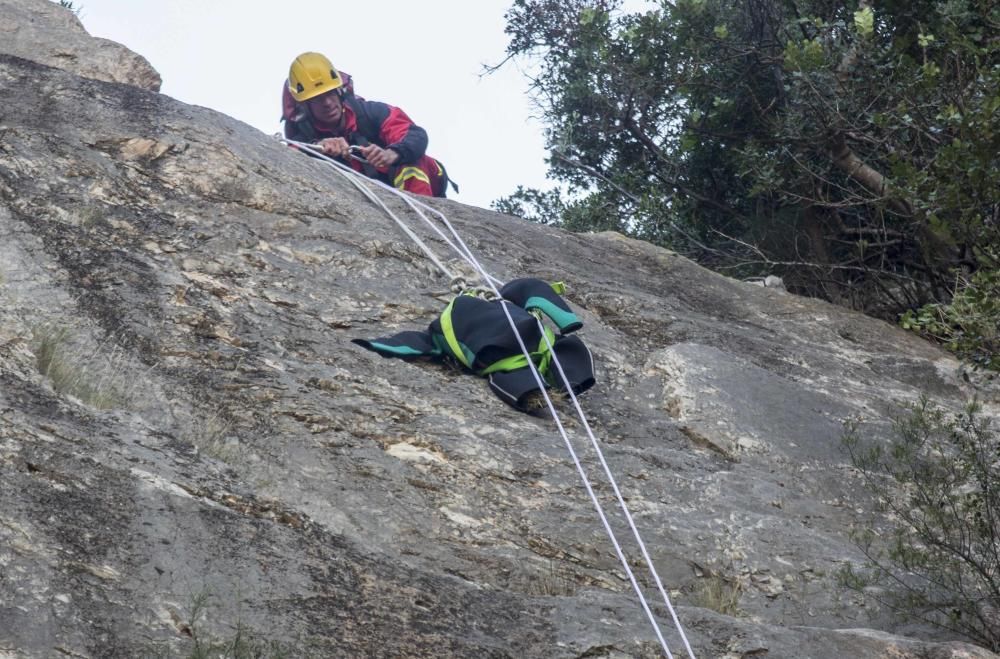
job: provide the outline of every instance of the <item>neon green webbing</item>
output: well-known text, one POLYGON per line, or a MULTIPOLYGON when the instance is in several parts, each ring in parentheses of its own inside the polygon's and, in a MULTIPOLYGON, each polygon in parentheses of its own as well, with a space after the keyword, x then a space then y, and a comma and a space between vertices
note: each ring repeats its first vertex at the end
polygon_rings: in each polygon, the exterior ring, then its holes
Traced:
MULTIPOLYGON (((552 354, 549 348, 549 344, 554 344, 555 338, 554 332, 546 326, 544 329, 548 342, 544 336, 539 343, 537 351, 531 353, 532 360, 536 363, 537 368, 542 376, 546 378, 552 359, 552 354)), ((499 360, 479 372, 480 376, 496 372, 507 372, 517 370, 528 366, 527 357, 522 353, 499 360)), ((444 325, 442 318, 442 326, 444 325)))
POLYGON ((549 349, 549 345, 553 345, 555 341, 555 336, 553 331, 547 327, 543 327, 545 336, 540 340, 538 351, 533 353, 533 357, 538 356, 538 360, 537 367, 540 373, 544 378, 548 379, 548 373, 552 359, 552 353, 549 349))
POLYGON ((440 317, 442 331, 448 346, 453 355, 467 367, 471 369, 471 365, 455 334, 452 319, 452 310, 455 302, 454 298, 448 305, 440 317))
POLYGON ((479 372, 480 375, 487 375, 496 372, 507 372, 519 369, 527 366, 527 359, 524 354, 517 354, 497 361, 479 372))

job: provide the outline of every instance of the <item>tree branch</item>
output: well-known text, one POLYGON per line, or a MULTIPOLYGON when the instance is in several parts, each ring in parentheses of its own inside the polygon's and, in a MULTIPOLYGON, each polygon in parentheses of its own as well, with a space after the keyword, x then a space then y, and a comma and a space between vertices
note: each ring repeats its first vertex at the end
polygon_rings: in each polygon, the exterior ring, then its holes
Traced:
MULTIPOLYGON (((682 184, 675 178, 668 178, 654 171, 653 175, 668 185, 701 203, 708 205, 724 213, 745 221, 747 218, 731 207, 708 197, 702 195, 682 184)), ((668 159, 648 135, 638 127, 631 116, 623 117, 623 123, 629 132, 638 140, 660 161, 669 163, 668 159)))
POLYGON ((861 160, 847 144, 843 135, 837 134, 831 142, 831 154, 834 165, 852 179, 877 196, 886 200, 892 210, 905 217, 914 217, 914 209, 908 201, 892 195, 885 176, 861 160))

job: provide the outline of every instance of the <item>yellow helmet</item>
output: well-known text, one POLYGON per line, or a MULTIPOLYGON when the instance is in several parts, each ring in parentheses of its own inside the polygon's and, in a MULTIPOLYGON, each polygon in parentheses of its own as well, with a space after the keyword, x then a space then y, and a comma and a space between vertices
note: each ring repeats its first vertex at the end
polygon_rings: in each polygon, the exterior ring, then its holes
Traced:
POLYGON ((343 80, 328 58, 321 54, 313 52, 308 52, 300 55, 294 60, 290 67, 288 81, 288 88, 295 101, 302 102, 343 86, 343 80))

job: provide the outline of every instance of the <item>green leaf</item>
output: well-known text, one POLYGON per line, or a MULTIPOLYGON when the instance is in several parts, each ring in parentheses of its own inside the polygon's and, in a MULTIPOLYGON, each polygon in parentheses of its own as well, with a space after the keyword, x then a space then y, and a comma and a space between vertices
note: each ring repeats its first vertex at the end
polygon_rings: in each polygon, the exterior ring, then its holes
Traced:
POLYGON ((871 35, 874 31, 874 13, 870 7, 866 7, 853 13, 854 24, 859 34, 866 37, 871 35))
POLYGON ((685 132, 680 139, 680 149, 685 152, 691 152, 699 145, 700 141, 696 134, 685 132))
POLYGON ((724 24, 715 26, 714 31, 715 36, 720 39, 726 39, 728 35, 728 30, 727 25, 724 24))

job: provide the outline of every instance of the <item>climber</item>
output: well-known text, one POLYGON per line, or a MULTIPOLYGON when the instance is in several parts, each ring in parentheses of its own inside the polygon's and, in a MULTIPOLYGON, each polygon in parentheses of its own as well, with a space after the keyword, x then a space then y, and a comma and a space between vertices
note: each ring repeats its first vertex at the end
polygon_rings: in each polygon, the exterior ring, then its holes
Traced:
POLYGON ((554 352, 574 393, 579 395, 595 384, 592 355, 578 336, 567 336, 582 327, 582 323, 550 284, 537 279, 525 278, 511 281, 500 290, 500 300, 487 300, 472 294, 463 294, 453 299, 438 318, 431 322, 427 331, 404 331, 391 336, 372 340, 356 339, 352 341, 385 357, 414 358, 419 357, 452 358, 473 372, 488 377, 491 390, 504 401, 521 411, 530 412, 541 406, 541 397, 538 385, 501 305, 505 305, 546 386, 565 389, 564 383, 552 361, 554 352), (537 314, 544 314, 559 328, 559 337, 549 328, 544 328, 548 343, 543 336, 537 314))
POLYGON ((402 190, 421 195, 444 197, 449 179, 442 164, 425 153, 428 140, 426 131, 412 122, 403 110, 385 103, 366 100, 354 94, 350 76, 339 72, 323 54, 308 52, 300 55, 292 62, 287 82, 283 87, 283 116, 285 137, 292 140, 317 144, 326 155, 342 160, 358 171, 402 190))

